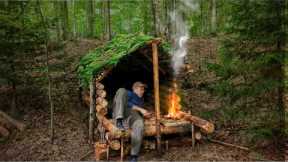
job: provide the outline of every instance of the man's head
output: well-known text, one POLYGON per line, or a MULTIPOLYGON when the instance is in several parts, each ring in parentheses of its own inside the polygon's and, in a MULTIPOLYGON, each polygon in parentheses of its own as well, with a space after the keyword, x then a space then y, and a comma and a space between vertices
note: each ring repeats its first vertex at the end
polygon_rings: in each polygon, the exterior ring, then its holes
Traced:
POLYGON ((147 86, 141 82, 138 81, 134 83, 132 87, 133 92, 139 97, 143 97, 145 90, 145 89, 147 86))

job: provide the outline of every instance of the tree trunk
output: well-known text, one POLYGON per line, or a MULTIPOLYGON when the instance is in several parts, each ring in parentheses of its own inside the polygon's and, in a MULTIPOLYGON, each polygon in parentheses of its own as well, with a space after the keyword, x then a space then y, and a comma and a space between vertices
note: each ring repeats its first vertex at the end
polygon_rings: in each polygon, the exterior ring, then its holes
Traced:
POLYGON ((143 16, 143 30, 144 34, 148 34, 150 29, 148 23, 149 25, 149 16, 148 18, 149 11, 148 13, 149 10, 147 4, 148 3, 142 3, 142 7, 143 11, 142 10, 143 16))
POLYGON ((73 11, 72 21, 73 29, 72 31, 73 35, 73 39, 77 39, 77 20, 76 15, 77 11, 76 13, 77 9, 77 5, 75 1, 76 0, 72 0, 71 3, 72 7, 71 7, 73 11))
POLYGON ((216 19, 217 20, 216 16, 218 16, 216 14, 217 4, 216 0, 211 0, 212 5, 211 9, 212 7, 211 16, 211 32, 214 33, 216 32, 217 23, 216 19))
POLYGON ((205 26, 204 11, 204 4, 203 0, 200 0, 200 13, 201 27, 201 33, 204 34, 205 30, 205 26))
POLYGON ((54 8, 56 20, 56 26, 57 38, 57 42, 60 42, 62 39, 62 27, 61 27, 62 25, 60 15, 61 15, 60 12, 60 2, 56 1, 53 1, 54 8))
POLYGON ((93 2, 95 1, 91 0, 88 0, 86 6, 87 4, 87 10, 86 8, 87 14, 87 25, 88 37, 93 37, 94 35, 94 21, 95 23, 94 18, 95 15, 94 10, 94 4, 93 2))
POLYGON ((108 40, 111 40, 112 35, 111 26, 111 10, 110 12, 111 8, 111 1, 109 0, 107 0, 107 14, 108 28, 108 40))
POLYGON ((157 28, 156 13, 156 6, 154 0, 151 0, 151 7, 152 11, 153 23, 153 35, 156 36, 157 36, 157 28))
POLYGON ((69 38, 69 19, 68 4, 67 0, 60 1, 61 3, 61 11, 62 25, 63 37, 64 40, 68 40, 69 38))

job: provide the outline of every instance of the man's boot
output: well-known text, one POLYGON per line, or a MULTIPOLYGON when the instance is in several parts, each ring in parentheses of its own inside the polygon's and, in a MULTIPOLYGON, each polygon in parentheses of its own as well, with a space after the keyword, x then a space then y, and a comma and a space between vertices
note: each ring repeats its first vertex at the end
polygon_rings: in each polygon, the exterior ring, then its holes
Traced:
POLYGON ((123 119, 117 119, 116 123, 116 127, 122 131, 125 131, 125 128, 123 124, 123 119))
POLYGON ((131 155, 130 158, 130 162, 137 162, 138 160, 138 156, 136 155, 131 155))

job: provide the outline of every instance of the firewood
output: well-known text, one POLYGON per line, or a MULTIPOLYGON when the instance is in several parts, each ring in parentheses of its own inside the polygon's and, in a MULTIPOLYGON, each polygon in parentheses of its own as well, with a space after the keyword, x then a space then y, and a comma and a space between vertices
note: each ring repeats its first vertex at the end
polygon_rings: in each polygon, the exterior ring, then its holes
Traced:
POLYGON ((14 119, 4 112, 0 110, 0 118, 4 120, 6 120, 4 121, 10 123, 18 129, 18 130, 23 131, 25 129, 25 125, 22 123, 14 119))
POLYGON ((10 133, 9 132, 5 127, 0 126, 0 134, 4 137, 8 137, 10 133))
POLYGON ((104 90, 98 90, 96 91, 97 97, 100 97, 105 98, 106 96, 106 91, 104 90))

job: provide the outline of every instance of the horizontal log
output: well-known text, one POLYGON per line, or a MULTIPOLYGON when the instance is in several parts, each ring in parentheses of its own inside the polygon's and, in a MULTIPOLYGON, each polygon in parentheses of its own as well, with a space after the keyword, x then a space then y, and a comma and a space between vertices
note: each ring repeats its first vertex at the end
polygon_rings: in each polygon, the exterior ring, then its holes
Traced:
POLYGON ((194 136, 196 140, 201 140, 202 139, 202 135, 200 131, 199 133, 198 131, 194 133, 194 136))
POLYGON ((0 134, 4 137, 8 137, 10 133, 9 132, 5 127, 0 126, 0 134))
POLYGON ((106 92, 105 90, 97 90, 96 93, 97 97, 100 97, 105 98, 107 93, 106 92))
MULTIPOLYGON (((121 132, 111 121, 104 117, 99 118, 102 122, 103 127, 108 131, 109 140, 110 139, 119 139, 122 135, 122 137, 126 138, 130 137, 131 133, 131 131, 130 129, 125 131, 126 132, 121 132)), ((189 123, 185 123, 187 124, 184 124, 176 126, 165 126, 161 125, 160 127, 161 131, 161 134, 167 135, 170 134, 176 134, 183 133, 191 131, 191 124, 189 123)), ((144 136, 154 136, 156 135, 156 131, 155 120, 151 119, 153 120, 149 120, 145 121, 145 125, 144 136)))
POLYGON ((96 89, 99 90, 104 90, 105 87, 104 86, 102 83, 96 82, 96 89))
POLYGON ((200 130, 204 133, 209 134, 213 132, 215 128, 214 129, 214 124, 210 122, 196 116, 194 116, 190 114, 186 113, 182 111, 180 111, 176 113, 175 117, 172 118, 176 119, 180 119, 189 121, 195 125, 200 128, 200 130))
POLYGON ((96 99, 96 104, 102 106, 103 107, 107 107, 108 105, 108 101, 106 99, 99 97, 96 99))
POLYGON ((101 105, 96 105, 96 112, 101 115, 106 115, 108 110, 107 111, 107 107, 108 106, 104 107, 101 105))
POLYGON ((22 131, 25 129, 25 124, 22 123, 14 119, 4 112, 0 110, 0 117, 2 120, 3 121, 4 121, 11 124, 19 130, 22 131))

